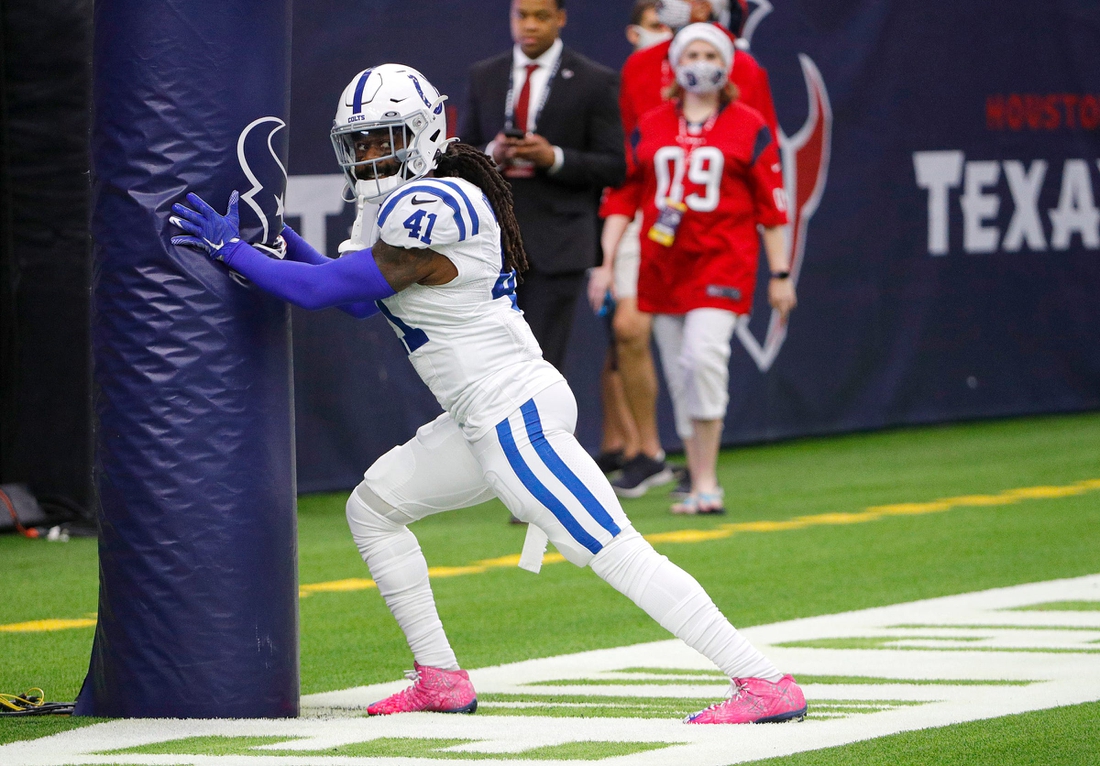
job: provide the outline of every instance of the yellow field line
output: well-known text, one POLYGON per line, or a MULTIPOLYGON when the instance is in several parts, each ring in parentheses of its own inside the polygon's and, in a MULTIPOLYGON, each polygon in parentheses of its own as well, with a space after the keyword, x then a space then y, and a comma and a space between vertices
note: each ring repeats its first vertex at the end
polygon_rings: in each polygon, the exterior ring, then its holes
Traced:
POLYGON ((88 618, 68 619, 47 619, 4 625, 0 625, 0 632, 20 633, 25 632, 45 632, 87 627, 94 627, 97 622, 94 615, 88 618))
MULTIPOLYGON (((1100 490, 1100 479, 1093 479, 1062 486, 1041 486, 1011 489, 995 495, 973 495, 953 497, 918 503, 903 503, 868 507, 861 512, 847 513, 827 513, 799 517, 783 521, 755 521, 724 524, 712 529, 688 529, 644 535, 650 543, 695 543, 727 538, 737 533, 754 532, 777 532, 819 525, 843 525, 875 521, 891 516, 915 515, 943 512, 953 508, 1003 506, 1026 500, 1062 498, 1100 490)), ((479 561, 464 567, 429 567, 429 576, 434 579, 471 574, 479 574, 495 568, 514 567, 518 564, 519 554, 479 561)), ((369 589, 376 587, 374 581, 364 578, 300 585, 300 596, 304 598, 313 593, 369 589)), ((566 559, 558 553, 547 553, 543 560, 544 564, 560 563, 566 559)))
MULTIPOLYGON (((727 538, 739 533, 778 532, 820 525, 843 525, 870 522, 893 516, 919 515, 943 512, 956 508, 1005 506, 1023 501, 1064 498, 1100 490, 1100 479, 1089 479, 1062 486, 1039 486, 1011 489, 992 495, 967 495, 928 501, 871 506, 860 512, 837 512, 803 516, 783 521, 754 521, 724 524, 711 529, 688 529, 650 534, 644 537, 652 543, 695 543, 727 538)), ((434 579, 484 573, 492 569, 514 567, 519 563, 519 553, 477 561, 467 566, 433 567, 428 569, 429 576, 434 579)), ((41 632, 95 626, 95 618, 70 620, 49 619, 0 626, 0 632, 41 632)), ((315 593, 356 591, 376 588, 375 582, 365 577, 299 585, 299 596, 305 598, 315 593)), ((559 553, 546 553, 543 564, 561 563, 566 560, 559 553)))

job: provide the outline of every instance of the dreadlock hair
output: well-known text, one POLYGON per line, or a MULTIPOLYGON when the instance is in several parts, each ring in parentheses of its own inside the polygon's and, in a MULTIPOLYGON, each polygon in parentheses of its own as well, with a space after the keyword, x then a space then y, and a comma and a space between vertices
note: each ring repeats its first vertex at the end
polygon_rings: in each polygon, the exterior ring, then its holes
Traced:
POLYGON ((501 243, 504 270, 515 270, 517 275, 527 270, 528 262, 519 225, 514 215, 513 197, 509 183, 503 178, 490 158, 475 147, 462 142, 450 142, 436 158, 435 176, 440 177, 458 177, 476 185, 482 190, 488 199, 500 224, 501 232, 501 243))

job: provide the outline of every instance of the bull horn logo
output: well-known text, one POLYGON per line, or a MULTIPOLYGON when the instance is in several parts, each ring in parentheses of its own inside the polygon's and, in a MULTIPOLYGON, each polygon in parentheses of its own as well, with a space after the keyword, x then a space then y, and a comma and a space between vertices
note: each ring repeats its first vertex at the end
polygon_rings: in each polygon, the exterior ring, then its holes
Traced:
POLYGON ((261 224, 263 232, 261 242, 269 244, 273 238, 270 231, 270 221, 262 206, 256 200, 257 195, 265 188, 250 165, 245 150, 246 142, 250 133, 256 128, 262 125, 273 125, 268 133, 266 141, 269 152, 282 174, 282 179, 276 191, 272 193, 275 204, 274 216, 281 220, 284 212, 284 192, 287 180, 287 172, 272 144, 273 136, 287 125, 281 118, 266 115, 255 120, 245 127, 240 134, 237 143, 237 156, 241 168, 252 187, 240 196, 240 200, 249 206, 256 214, 261 224))
MULTIPOLYGON (((809 95, 809 113, 805 123, 797 133, 788 138, 780 127, 779 140, 785 191, 792 202, 786 232, 792 283, 796 285, 803 260, 808 223, 816 211, 826 184, 830 156, 832 117, 830 102, 821 74, 812 60, 801 53, 799 58, 809 95)), ((783 345, 787 332, 787 322, 780 320, 778 313, 772 310, 764 340, 760 343, 750 330, 748 319, 738 322, 736 334, 762 373, 769 370, 783 345)), ((760 14, 761 18, 772 8, 766 2, 758 5, 758 11, 765 6, 767 10, 760 14)))
POLYGON ((750 47, 753 34, 760 23, 768 14, 772 12, 773 7, 768 0, 751 0, 752 7, 747 17, 744 22, 740 39, 744 41, 745 47, 750 47))

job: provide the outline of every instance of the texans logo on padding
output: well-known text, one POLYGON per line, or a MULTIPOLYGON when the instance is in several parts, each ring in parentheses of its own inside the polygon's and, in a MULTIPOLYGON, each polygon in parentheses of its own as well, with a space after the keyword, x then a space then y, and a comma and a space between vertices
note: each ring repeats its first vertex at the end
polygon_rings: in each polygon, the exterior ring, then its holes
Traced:
MULTIPOLYGON (((281 232, 287 174, 285 167, 273 143, 276 134, 287 126, 281 118, 266 115, 253 121, 241 131, 237 143, 237 156, 242 171, 252 187, 241 194, 240 201, 255 213, 261 230, 258 242, 270 245, 281 232)), ((242 230, 246 229, 246 222, 242 219, 242 230)), ((252 242, 252 237, 245 235, 248 240, 252 242)))

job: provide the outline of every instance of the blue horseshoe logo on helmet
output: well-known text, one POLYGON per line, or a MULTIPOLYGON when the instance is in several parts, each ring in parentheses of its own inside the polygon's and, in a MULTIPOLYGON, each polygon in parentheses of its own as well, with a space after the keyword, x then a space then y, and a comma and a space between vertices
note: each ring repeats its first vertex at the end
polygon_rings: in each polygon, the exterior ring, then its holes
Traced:
MULTIPOLYGON (((433 105, 426 97, 419 81, 414 75, 410 74, 408 76, 413 82, 417 92, 426 106, 430 109, 433 105)), ((439 115, 442 110, 442 102, 434 109, 433 113, 439 115)))

